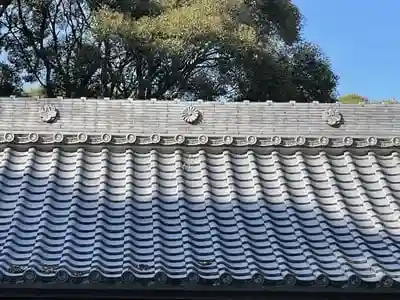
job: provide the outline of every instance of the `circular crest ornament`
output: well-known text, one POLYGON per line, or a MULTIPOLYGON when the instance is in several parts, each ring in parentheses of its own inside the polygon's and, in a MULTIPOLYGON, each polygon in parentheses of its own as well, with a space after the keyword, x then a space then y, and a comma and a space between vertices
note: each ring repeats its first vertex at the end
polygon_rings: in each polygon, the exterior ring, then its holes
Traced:
POLYGON ((392 140, 393 145, 396 146, 400 146, 400 137, 393 137, 392 140))
POLYGON ((345 146, 350 146, 352 145, 354 141, 353 138, 352 138, 348 136, 343 138, 343 142, 345 146))
POLYGON ((248 136, 247 139, 247 143, 250 145, 255 145, 257 142, 257 138, 254 136, 248 136))
POLYGON ((209 143, 208 142, 208 137, 205 135, 200 135, 198 138, 199 143, 204 145, 205 144, 209 143))
POLYGON ((168 279, 167 275, 163 272, 158 272, 155 277, 156 281, 160 283, 166 283, 168 279))
POLYGON ((78 132, 77 137, 78 142, 83 143, 87 141, 88 139, 88 137, 86 133, 79 133, 78 132))
POLYGON ((37 133, 33 132, 29 134, 28 138, 30 142, 34 143, 38 141, 39 139, 39 135, 37 133))
POLYGON ((42 121, 47 123, 51 123, 55 121, 58 115, 58 111, 54 104, 46 104, 42 106, 39 111, 42 121))
POLYGON ((264 282, 264 277, 261 273, 257 273, 253 275, 252 278, 252 282, 258 285, 262 285, 264 282))
POLYGON ((378 142, 377 138, 375 137, 368 137, 368 138, 367 140, 369 145, 372 146, 376 146, 378 142))
POLYGON ((194 272, 192 272, 188 274, 187 278, 189 283, 193 284, 197 284, 199 282, 200 278, 198 274, 194 272))
POLYGON ((359 276, 355 275, 351 275, 348 280, 348 283, 350 287, 359 287, 361 284, 361 278, 359 276))
POLYGON ((297 136, 295 140, 297 145, 302 146, 306 143, 306 141, 305 137, 301 136, 297 136))
POLYGON ((122 274, 122 278, 121 276, 123 282, 126 283, 133 283, 136 279, 134 275, 131 271, 126 271, 122 274))
POLYGON ((54 141, 58 143, 61 143, 62 142, 64 138, 63 134, 59 132, 60 133, 55 133, 53 136, 54 141))
POLYGON ((183 111, 181 115, 182 118, 186 123, 193 124, 198 121, 199 121, 201 114, 199 110, 194 106, 187 106, 183 111))
POLYGON ((227 135, 223 137, 223 140, 224 144, 229 145, 233 143, 233 138, 234 137, 227 135))
POLYGON ((25 281, 30 282, 34 282, 36 280, 37 276, 34 270, 30 269, 29 269, 25 271, 23 276, 24 276, 25 281))
POLYGON ((14 134, 10 132, 8 132, 4 134, 4 140, 7 142, 13 142, 15 138, 14 134))
POLYGON ((69 279, 69 274, 64 270, 61 270, 57 271, 57 272, 55 276, 57 281, 61 283, 64 283, 68 281, 69 279))
POLYGON ((185 141, 185 137, 182 135, 179 134, 174 137, 176 143, 181 144, 183 144, 185 141))
POLYGON ((327 146, 329 144, 330 140, 328 137, 324 136, 323 136, 319 138, 319 142, 321 146, 327 146))
POLYGON ((389 276, 386 275, 382 277, 380 281, 382 287, 387 288, 391 288, 393 286, 394 282, 393 278, 392 278, 389 276))
POLYGON ((295 276, 292 274, 287 274, 284 278, 284 283, 289 286, 293 286, 295 285, 297 281, 295 276))
POLYGON ((332 107, 323 112, 322 119, 330 126, 334 127, 338 126, 342 123, 343 119, 342 115, 337 108, 332 107))
POLYGON ((136 136, 133 134, 127 134, 126 136, 126 140, 127 142, 133 144, 131 143, 135 143, 136 139, 136 136))
POLYGON ((316 278, 315 283, 316 285, 322 287, 326 287, 328 286, 330 281, 328 277, 325 274, 321 274, 316 278))
POLYGON ((152 134, 150 137, 150 141, 153 143, 159 143, 161 139, 160 135, 156 134, 152 134))
POLYGON ((282 141, 281 137, 277 136, 273 136, 271 140, 273 145, 280 145, 282 141))
POLYGON ((93 283, 96 283, 101 281, 102 280, 102 276, 100 272, 96 270, 94 270, 89 273, 89 281, 93 283))
POLYGON ((231 284, 233 280, 232 276, 228 273, 224 273, 220 276, 220 280, 222 284, 229 285, 231 284))
POLYGON ((107 143, 111 142, 112 138, 112 136, 110 134, 104 133, 101 135, 101 139, 103 143, 107 143))

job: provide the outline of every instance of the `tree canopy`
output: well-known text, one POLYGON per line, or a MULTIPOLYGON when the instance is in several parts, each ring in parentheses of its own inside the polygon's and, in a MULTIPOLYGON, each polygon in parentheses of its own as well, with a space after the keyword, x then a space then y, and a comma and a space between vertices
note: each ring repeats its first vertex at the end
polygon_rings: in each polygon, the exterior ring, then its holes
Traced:
POLYGON ((360 104, 358 103, 364 104, 362 103, 379 102, 389 104, 395 104, 399 103, 395 98, 387 99, 375 99, 371 100, 358 94, 352 93, 351 94, 347 94, 339 97, 337 101, 343 104, 360 104))
POLYGON ((306 41, 301 34, 302 17, 297 7, 288 0, 65 0, 3 0, 0 4, 0 46, 8 58, 2 65, 15 74, 6 80, 14 89, 0 87, 2 94, 20 92, 21 83, 37 83, 48 97, 60 96, 71 97, 155 98, 164 99, 182 98, 191 99, 241 101, 246 99, 252 101, 290 101, 308 102, 312 101, 329 102, 335 101, 337 77, 331 69, 330 63, 317 46, 306 41))
POLYGON ((356 104, 368 102, 368 99, 358 94, 353 93, 351 94, 347 94, 340 97, 338 99, 339 102, 345 104, 356 104))
POLYGON ((18 75, 9 65, 2 63, 0 63, 0 96, 2 97, 21 93, 22 89, 22 83, 18 75))

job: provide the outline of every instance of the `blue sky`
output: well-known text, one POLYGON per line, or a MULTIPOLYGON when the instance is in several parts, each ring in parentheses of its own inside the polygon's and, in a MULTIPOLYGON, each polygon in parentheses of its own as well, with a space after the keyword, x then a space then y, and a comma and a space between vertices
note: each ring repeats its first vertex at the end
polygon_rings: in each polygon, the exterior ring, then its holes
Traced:
POLYGON ((400 100, 400 23, 398 14, 400 10, 400 0, 292 0, 297 5, 305 18, 304 34, 306 39, 318 44, 330 59, 334 70, 340 77, 339 93, 343 95, 349 93, 358 93, 372 100, 390 99, 394 97, 400 100))

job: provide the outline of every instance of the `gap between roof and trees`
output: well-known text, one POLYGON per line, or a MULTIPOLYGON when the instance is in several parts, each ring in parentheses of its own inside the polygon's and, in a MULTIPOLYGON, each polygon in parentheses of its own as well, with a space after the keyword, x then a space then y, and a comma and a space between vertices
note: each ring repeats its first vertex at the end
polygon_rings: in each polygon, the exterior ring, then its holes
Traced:
POLYGON ((301 34, 302 16, 298 8, 288 0, 131 0, 0 0, 0 44, 3 61, 0 65, 0 96, 34 94, 49 97, 99 97, 151 99, 171 99, 175 98, 192 99, 240 101, 247 99, 251 101, 282 101, 295 100, 301 102, 334 102, 336 97, 337 76, 333 72, 329 62, 317 46, 305 40, 301 34), (22 89, 28 84, 33 88, 30 92, 22 89))

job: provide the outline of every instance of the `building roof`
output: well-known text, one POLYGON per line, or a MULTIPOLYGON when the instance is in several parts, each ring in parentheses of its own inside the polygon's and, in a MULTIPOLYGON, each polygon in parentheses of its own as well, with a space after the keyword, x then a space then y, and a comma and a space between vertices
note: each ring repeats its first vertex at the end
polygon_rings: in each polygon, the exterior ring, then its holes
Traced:
POLYGON ((400 171, 396 119, 383 121, 386 109, 391 115, 400 108, 393 104, 390 110, 384 105, 340 106, 338 111, 325 113, 331 106, 319 104, 218 104, 205 103, 196 104, 110 100, 58 100, 56 118, 52 107, 43 108, 42 104, 51 100, 16 99, 0 101, 1 113, 0 130, 4 131, 0 153, 0 280, 10 284, 17 282, 125 282, 138 281, 142 284, 187 284, 205 286, 225 286, 249 284, 254 288, 319 286, 334 288, 396 288, 400 282, 400 224, 398 203, 400 199, 400 171), (382 120, 381 125, 355 131, 347 122, 358 128, 369 120, 382 120), (168 144, 161 142, 178 135, 184 136, 186 140, 168 144), (290 124, 294 132, 284 135, 280 124, 290 124), (200 141, 195 148, 189 146, 190 136, 200 141), (297 111, 297 126, 283 115, 295 116, 297 111), (117 142, 129 135, 136 136, 136 140, 117 142), (246 147, 239 151, 238 142, 247 140, 246 147), (187 120, 198 116, 195 112, 201 112, 201 120, 187 120), (94 142, 95 135, 101 135, 103 140, 94 142), (320 126, 320 132, 310 127, 314 124, 320 126), (223 140, 220 144, 211 142, 213 138, 223 140), (202 135, 210 138, 204 144, 201 139, 202 135), (317 137, 320 142, 319 146, 312 144, 317 137), (78 139, 79 134, 86 134, 86 139, 78 139), (322 142, 321 137, 328 138, 330 143, 322 142), (234 126, 238 119, 247 121, 234 126), (57 134, 62 134, 63 139, 55 140, 57 134), (263 127, 265 134, 256 133, 263 127), (105 133, 112 138, 104 140, 105 133), (158 140, 150 138, 157 134, 158 140), (51 134, 54 140, 46 139, 51 134))
POLYGON ((89 99, 56 99, 0 98, 0 142, 48 144, 55 143, 74 144, 78 143, 93 144, 111 143, 116 144, 174 145, 178 144, 219 146, 223 145, 244 146, 248 145, 267 146, 302 146, 319 147, 328 145, 336 147, 350 146, 354 147, 389 147, 400 145, 399 131, 400 127, 400 104, 375 104, 349 105, 306 103, 276 103, 272 102, 252 103, 181 102, 175 101, 148 101, 89 99), (50 105, 55 111, 55 119, 52 123, 52 111, 46 111, 50 105), (199 116, 192 125, 188 120, 195 116, 199 116))

